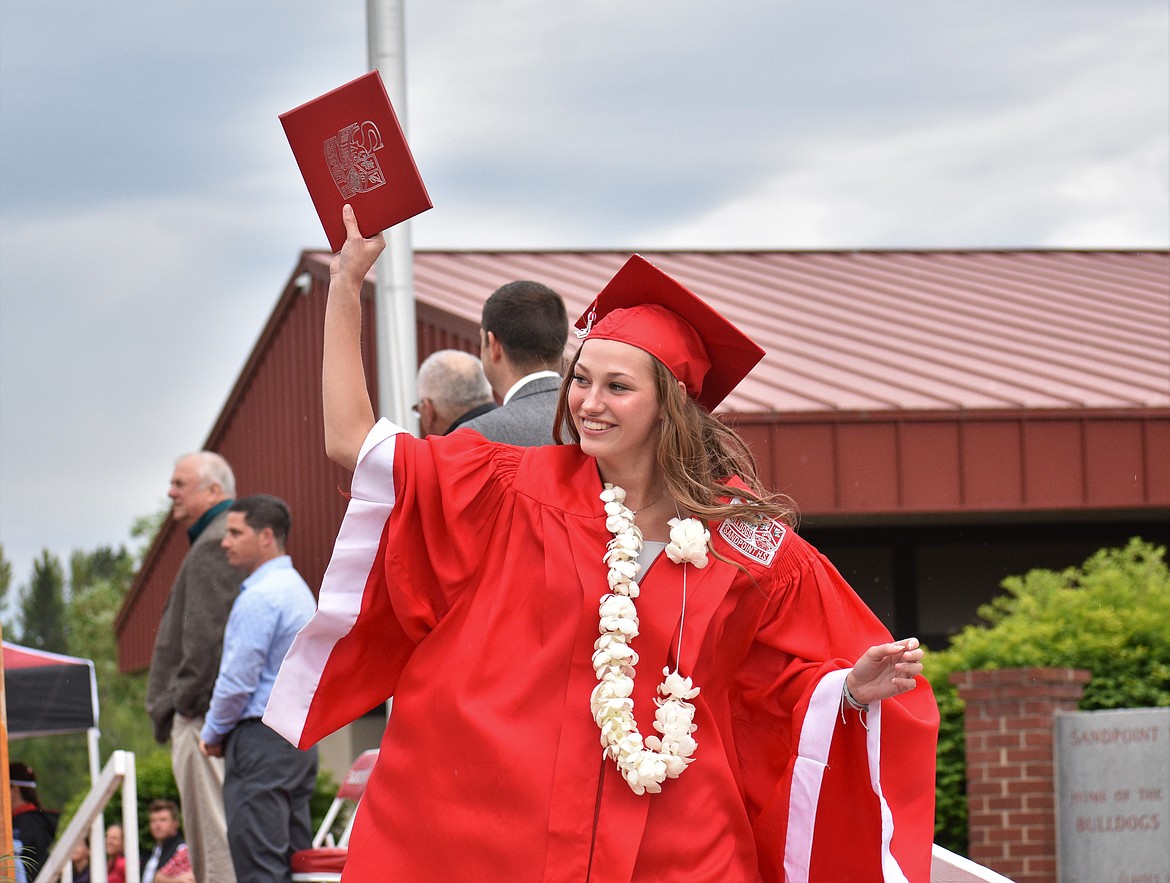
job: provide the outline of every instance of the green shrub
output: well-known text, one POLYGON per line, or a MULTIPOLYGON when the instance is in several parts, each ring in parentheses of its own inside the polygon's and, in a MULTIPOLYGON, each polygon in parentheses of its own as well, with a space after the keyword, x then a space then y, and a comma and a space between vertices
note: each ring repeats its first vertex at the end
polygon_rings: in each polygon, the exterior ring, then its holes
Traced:
POLYGON ((952 672, 1025 667, 1063 667, 1089 670, 1093 676, 1079 705, 1080 710, 1164 706, 1170 705, 1170 569, 1165 560, 1165 549, 1135 538, 1123 549, 1100 549, 1080 567, 1057 572, 1039 569, 1003 580, 1004 594, 978 610, 986 625, 969 626, 952 639, 947 650, 928 655, 925 673, 935 691, 941 714, 937 780, 936 842, 965 855, 967 845, 963 705, 947 678, 952 672))

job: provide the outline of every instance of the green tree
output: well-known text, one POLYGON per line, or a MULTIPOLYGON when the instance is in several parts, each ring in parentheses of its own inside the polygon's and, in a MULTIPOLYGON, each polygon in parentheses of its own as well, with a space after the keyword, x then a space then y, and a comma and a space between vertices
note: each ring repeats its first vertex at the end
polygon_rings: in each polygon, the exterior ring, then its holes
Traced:
POLYGON ((132 579, 134 570, 134 557, 123 547, 101 546, 92 552, 74 551, 70 557, 70 592, 71 598, 102 580, 127 587, 132 579))
POLYGON ((156 745, 144 710, 146 674, 142 672, 128 675, 119 671, 115 621, 133 579, 133 556, 124 549, 114 550, 104 547, 89 554, 75 552, 72 558, 75 580, 67 613, 70 653, 94 661, 101 713, 102 756, 115 749, 132 750, 141 755, 155 749, 156 745))
POLYGON ((67 649, 65 617, 64 574, 60 561, 47 549, 43 549, 40 558, 34 561, 32 575, 21 601, 21 643, 31 647, 47 651, 65 653, 67 649))
MULTIPOLYGON (((60 620, 66 646, 53 649, 93 661, 98 690, 100 717, 99 755, 103 762, 115 748, 134 751, 141 763, 149 763, 156 752, 165 756, 169 766, 169 753, 155 742, 144 708, 146 673, 126 675, 119 671, 114 622, 131 585, 138 556, 123 547, 102 546, 92 551, 74 550, 69 559, 69 589, 60 620)), ((40 772, 42 796, 48 806, 59 807, 78 803, 89 785, 88 753, 85 739, 78 735, 59 735, 26 739, 12 744, 12 755, 28 763, 40 772)))
POLYGON ((1078 706, 1082 710, 1170 705, 1170 568, 1165 559, 1166 549, 1135 538, 1124 548, 1099 550, 1080 567, 1061 571, 1035 570, 1003 580, 1006 593, 978 610, 986 625, 968 627, 953 639, 948 649, 927 657, 926 672, 938 699, 941 716, 937 784, 936 841, 948 848, 965 853, 967 840, 963 714, 963 704, 947 679, 952 672, 1021 667, 1063 667, 1089 670, 1093 675, 1078 706))

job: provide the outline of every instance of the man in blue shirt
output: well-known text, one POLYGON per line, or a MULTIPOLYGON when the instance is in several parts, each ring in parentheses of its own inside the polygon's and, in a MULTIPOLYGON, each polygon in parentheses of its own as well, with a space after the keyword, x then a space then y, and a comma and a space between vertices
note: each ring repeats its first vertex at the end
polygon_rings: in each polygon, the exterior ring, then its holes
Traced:
POLYGON ((248 572, 228 619, 219 673, 201 734, 200 750, 209 756, 224 756, 226 763, 224 793, 229 845, 237 879, 251 883, 292 880, 289 863, 293 851, 310 847, 312 835, 309 805, 317 773, 317 750, 300 751, 261 722, 278 669, 297 632, 315 613, 315 599, 284 550, 291 521, 287 504, 272 495, 256 495, 238 499, 228 510, 226 531, 222 544, 230 563, 248 572))

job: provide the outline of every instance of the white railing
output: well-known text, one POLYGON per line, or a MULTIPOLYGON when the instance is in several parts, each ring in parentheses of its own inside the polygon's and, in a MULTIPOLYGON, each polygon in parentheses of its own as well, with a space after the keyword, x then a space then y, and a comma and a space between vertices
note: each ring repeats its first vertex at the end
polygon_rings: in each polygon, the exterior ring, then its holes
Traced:
POLYGON ((71 854, 76 845, 88 836, 115 792, 121 790, 125 858, 126 862, 126 883, 140 883, 136 776, 135 755, 131 752, 118 750, 113 753, 65 830, 56 841, 34 883, 57 883, 68 866, 71 875, 71 854))

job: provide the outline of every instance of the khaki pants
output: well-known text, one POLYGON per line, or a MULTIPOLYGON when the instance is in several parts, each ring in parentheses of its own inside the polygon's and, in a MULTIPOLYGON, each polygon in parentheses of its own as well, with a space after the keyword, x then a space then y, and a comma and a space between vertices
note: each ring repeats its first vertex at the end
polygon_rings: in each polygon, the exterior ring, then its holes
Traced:
POLYGON ((176 713, 171 733, 172 767, 180 795, 185 839, 188 847, 195 879, 200 883, 237 883, 226 836, 226 820, 223 799, 224 763, 222 759, 204 757, 198 749, 200 733, 204 723, 204 717, 188 718, 176 713))

